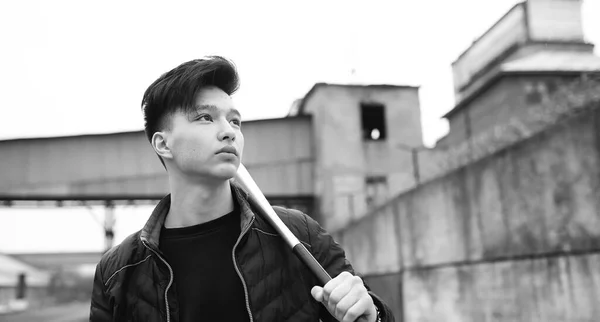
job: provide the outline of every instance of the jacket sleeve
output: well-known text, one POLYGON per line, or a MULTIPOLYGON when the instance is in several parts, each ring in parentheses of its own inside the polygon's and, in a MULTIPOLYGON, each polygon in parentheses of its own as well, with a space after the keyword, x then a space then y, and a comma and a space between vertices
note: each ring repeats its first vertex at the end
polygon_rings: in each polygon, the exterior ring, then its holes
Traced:
POLYGON ((107 296, 106 295, 105 288, 102 276, 102 262, 96 266, 95 276, 94 277, 92 295, 91 299, 90 318, 90 322, 108 322, 113 321, 112 310, 107 296))
MULTIPOLYGON (((346 259, 344 250, 333 239, 317 222, 308 216, 304 214, 307 225, 309 241, 312 254, 329 274, 332 278, 345 271, 355 274, 354 270, 350 262, 346 259)), ((390 309, 378 296, 371 292, 369 286, 364 283, 380 313, 381 321, 389 322, 393 322, 394 318, 390 309)), ((321 308, 321 321, 336 321, 328 312, 323 305, 321 308)))

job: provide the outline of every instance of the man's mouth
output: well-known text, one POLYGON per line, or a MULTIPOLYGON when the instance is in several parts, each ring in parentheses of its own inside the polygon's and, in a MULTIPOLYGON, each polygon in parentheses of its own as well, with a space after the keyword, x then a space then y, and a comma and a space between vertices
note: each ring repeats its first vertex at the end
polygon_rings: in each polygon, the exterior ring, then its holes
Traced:
POLYGON ((233 154, 237 156, 238 154, 236 148, 232 146, 225 146, 216 152, 216 154, 224 153, 228 153, 233 154))

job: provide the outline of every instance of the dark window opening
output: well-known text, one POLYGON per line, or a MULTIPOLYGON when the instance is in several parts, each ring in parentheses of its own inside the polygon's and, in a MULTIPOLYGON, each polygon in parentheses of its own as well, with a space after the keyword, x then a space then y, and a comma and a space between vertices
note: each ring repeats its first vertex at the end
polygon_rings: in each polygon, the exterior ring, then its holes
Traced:
POLYGON ((18 277, 18 282, 16 292, 16 299, 25 299, 26 295, 26 275, 24 274, 19 274, 18 277))
POLYGON ((388 189, 387 178, 384 176, 371 176, 366 178, 365 182, 366 184, 366 203, 369 208, 379 205, 387 201, 388 197, 388 189))
POLYGON ((361 116, 362 132, 362 136, 364 140, 383 140, 387 138, 387 133, 385 123, 385 110, 383 104, 375 103, 361 103, 361 116))
POLYGON ((547 80, 549 81, 546 81, 546 86, 548 94, 552 94, 555 93, 558 88, 556 81, 551 80, 547 80))
POLYGON ((531 104, 537 104, 541 102, 542 100, 542 94, 536 83, 527 83, 525 87, 525 91, 526 95, 525 97, 526 103, 531 104))
POLYGON ((526 99, 527 99, 527 103, 532 104, 537 104, 541 102, 542 100, 542 94, 538 91, 534 91, 532 92, 527 94, 526 99))

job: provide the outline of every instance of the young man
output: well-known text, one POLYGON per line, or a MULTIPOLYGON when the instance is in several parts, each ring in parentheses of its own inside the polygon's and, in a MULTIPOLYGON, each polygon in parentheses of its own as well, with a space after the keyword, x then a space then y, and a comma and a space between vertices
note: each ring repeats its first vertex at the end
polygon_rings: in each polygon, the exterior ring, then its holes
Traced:
POLYGON ((159 77, 145 92, 142 103, 146 135, 169 175, 170 194, 158 204, 142 230, 130 236, 103 256, 96 269, 91 302, 90 321, 319 321, 393 321, 393 317, 383 302, 367 290, 361 279, 353 275, 353 270, 339 245, 312 219, 299 211, 275 207, 276 212, 334 279, 320 288, 314 276, 293 254, 274 230, 249 204, 244 190, 232 182, 242 158, 244 145, 240 113, 235 109, 230 97, 238 87, 237 71, 231 62, 221 57, 209 57, 185 63, 159 77))

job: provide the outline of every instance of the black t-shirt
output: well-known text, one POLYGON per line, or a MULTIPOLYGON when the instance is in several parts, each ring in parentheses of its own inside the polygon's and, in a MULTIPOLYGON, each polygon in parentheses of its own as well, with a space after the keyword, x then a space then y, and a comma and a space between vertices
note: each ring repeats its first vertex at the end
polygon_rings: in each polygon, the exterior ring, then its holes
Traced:
POLYGON ((224 216, 202 224, 187 227, 168 229, 163 227, 160 237, 159 247, 166 257, 174 272, 174 280, 179 306, 179 320, 183 322, 200 321, 249 321, 243 286, 241 280, 234 267, 232 250, 240 234, 240 212, 239 207, 236 203, 234 211, 224 216))

